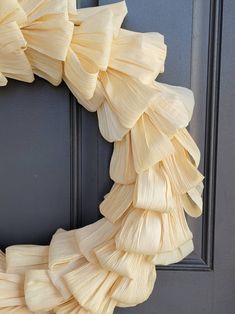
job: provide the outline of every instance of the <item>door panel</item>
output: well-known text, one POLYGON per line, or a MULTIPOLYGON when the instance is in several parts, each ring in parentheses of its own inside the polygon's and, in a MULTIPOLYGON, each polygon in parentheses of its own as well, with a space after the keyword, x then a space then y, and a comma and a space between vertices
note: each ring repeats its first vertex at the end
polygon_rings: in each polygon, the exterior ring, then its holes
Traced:
POLYGON ((214 301, 213 314, 228 313, 235 313, 235 262, 235 214, 234 210, 235 198, 235 169, 234 165, 235 157, 235 108, 234 104, 235 94, 235 35, 234 31, 235 25, 234 17, 235 9, 235 2, 232 0, 224 1, 223 14, 222 48, 221 67, 220 77, 219 120, 217 167, 216 211, 215 230, 214 273, 214 301))
POLYGON ((0 164, 0 206, 1 210, 0 229, 1 249, 13 243, 27 243, 46 244, 58 227, 69 228, 70 224, 70 115, 69 93, 64 84, 57 88, 42 80, 38 79, 32 84, 25 84, 21 82, 12 81, 5 87, 1 87, 0 98, 0 141, 1 145, 0 164))

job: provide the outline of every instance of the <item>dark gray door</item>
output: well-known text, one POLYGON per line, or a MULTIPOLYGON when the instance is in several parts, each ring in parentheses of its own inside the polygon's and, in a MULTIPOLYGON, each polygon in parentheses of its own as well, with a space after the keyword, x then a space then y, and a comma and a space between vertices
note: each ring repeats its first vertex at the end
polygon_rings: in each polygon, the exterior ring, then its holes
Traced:
MULTIPOLYGON (((168 46, 168 55, 164 74, 159 79, 170 84, 186 86, 193 89, 196 99, 196 107, 190 130, 200 147, 202 154, 201 171, 206 174, 204 200, 204 216, 197 220, 188 220, 194 233, 195 253, 179 264, 159 269, 158 278, 153 294, 147 302, 135 308, 117 310, 116 313, 167 314, 231 314, 235 313, 235 174, 235 107, 233 103, 235 96, 235 19, 235 2, 231 0, 189 0, 126 0, 130 11, 123 26, 136 31, 157 31, 165 35, 165 40, 168 46)), ((112 184, 107 175, 112 146, 104 141, 99 134, 96 116, 79 107, 64 85, 56 88, 38 78, 34 83, 29 85, 12 81, 0 91, 0 242, 1 248, 14 243, 24 243, 47 244, 51 236, 59 226, 68 229, 88 224, 99 219, 98 205, 112 184)), ((81 0, 81 6, 92 6, 114 2, 106 0, 96 1, 81 0)))

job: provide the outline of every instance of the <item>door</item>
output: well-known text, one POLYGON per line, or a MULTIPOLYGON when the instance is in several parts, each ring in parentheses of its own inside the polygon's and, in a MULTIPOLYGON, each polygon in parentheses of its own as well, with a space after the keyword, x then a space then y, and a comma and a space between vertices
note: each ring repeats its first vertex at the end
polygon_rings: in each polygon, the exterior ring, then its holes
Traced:
MULTIPOLYGON (((202 153, 201 170, 205 175, 204 206, 204 215, 198 220, 189 219, 189 224, 194 234, 195 252, 178 264, 166 267, 159 267, 157 281, 152 295, 148 301, 138 307, 127 309, 117 309, 115 313, 168 314, 235 314, 235 215, 234 211, 235 197, 234 189, 235 181, 234 161, 235 157, 235 109, 233 105, 235 86, 235 43, 234 26, 235 3, 231 0, 147 0, 127 0, 129 12, 124 24, 126 28, 137 31, 156 31, 164 34, 168 50, 165 72, 158 79, 169 84, 185 86, 194 89, 196 105, 190 131, 198 144, 202 153)), ((23 243, 48 244, 52 234, 60 227, 67 229, 80 227, 93 222, 100 218, 98 206, 112 185, 109 176, 109 163, 112 150, 112 146, 104 141, 99 133, 96 115, 88 112, 79 106, 63 84, 56 88, 39 78, 32 84, 11 81, 0 93, 0 141, 1 145, 0 164, 0 244, 2 249, 11 244, 23 243)), ((93 6, 116 2, 108 0, 93 1, 81 0, 80 6, 93 6)))

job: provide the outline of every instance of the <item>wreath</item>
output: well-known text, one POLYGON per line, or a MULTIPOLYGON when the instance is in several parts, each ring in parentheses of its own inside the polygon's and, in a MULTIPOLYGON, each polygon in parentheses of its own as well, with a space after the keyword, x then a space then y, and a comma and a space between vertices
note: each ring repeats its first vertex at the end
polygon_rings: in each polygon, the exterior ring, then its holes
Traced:
POLYGON ((0 86, 7 85, 7 77, 31 83, 34 79, 34 74, 45 79, 57 87, 63 80, 77 99, 87 110, 97 112, 100 132, 107 141, 115 143, 110 165, 110 177, 115 183, 100 205, 100 211, 104 217, 95 223, 79 229, 67 231, 60 229, 53 235, 49 246, 27 245, 17 245, 8 247, 5 254, 0 252, 0 313, 48 313, 111 314, 116 306, 129 307, 145 301, 151 293, 156 279, 156 265, 166 265, 180 261, 193 250, 192 234, 187 224, 185 213, 197 218, 202 212, 202 183, 203 177, 197 169, 201 154, 186 128, 192 116, 194 101, 192 92, 185 88, 167 85, 154 81, 159 73, 163 72, 166 55, 166 47, 163 36, 158 33, 137 33, 120 28, 128 9, 124 1, 115 4, 76 10, 76 0, 0 0, 0 86))

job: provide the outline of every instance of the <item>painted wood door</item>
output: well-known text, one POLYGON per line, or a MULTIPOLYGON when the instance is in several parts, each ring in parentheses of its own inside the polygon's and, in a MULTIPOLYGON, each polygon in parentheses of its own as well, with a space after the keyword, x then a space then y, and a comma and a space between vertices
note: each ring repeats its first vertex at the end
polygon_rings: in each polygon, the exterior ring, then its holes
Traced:
MULTIPOLYGON (((174 314, 235 314, 235 214, 234 210, 235 198, 235 166, 235 107, 233 106, 235 86, 235 43, 234 26, 235 4, 233 0, 146 0, 127 0, 129 13, 123 26, 136 31, 157 31, 164 35, 168 50, 165 73, 159 77, 159 81, 192 88, 195 94, 196 104, 193 120, 190 125, 190 131, 196 140, 202 152, 201 170, 206 175, 204 197, 204 214, 199 220, 188 220, 194 234, 195 252, 181 263, 167 267, 159 267, 157 283, 150 299, 142 305, 129 309, 117 309, 115 313, 174 314)), ((18 243, 47 244, 51 236, 59 226, 67 229, 79 227, 95 221, 100 217, 98 206, 111 184, 108 167, 112 149, 111 145, 106 143, 99 134, 96 116, 79 107, 63 83, 57 89, 39 78, 31 85, 13 81, 0 90, 0 242, 1 248, 18 243)), ((116 2, 108 0, 80 0, 80 6, 92 6, 116 2)))

